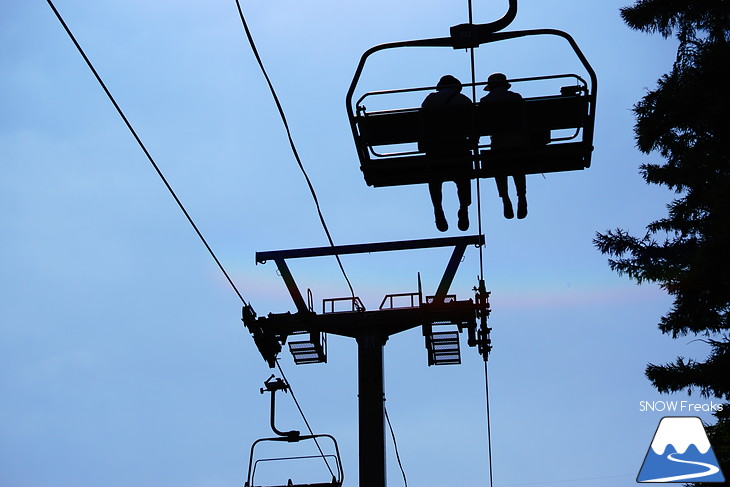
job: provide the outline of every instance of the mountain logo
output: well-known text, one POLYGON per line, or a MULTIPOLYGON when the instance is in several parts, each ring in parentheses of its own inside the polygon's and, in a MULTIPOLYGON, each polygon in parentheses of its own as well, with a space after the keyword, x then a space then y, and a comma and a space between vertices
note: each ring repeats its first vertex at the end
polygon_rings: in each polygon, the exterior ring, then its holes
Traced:
POLYGON ((696 417, 664 417, 660 421, 637 478, 637 483, 683 483, 690 482, 721 483, 725 480, 700 418, 696 417))

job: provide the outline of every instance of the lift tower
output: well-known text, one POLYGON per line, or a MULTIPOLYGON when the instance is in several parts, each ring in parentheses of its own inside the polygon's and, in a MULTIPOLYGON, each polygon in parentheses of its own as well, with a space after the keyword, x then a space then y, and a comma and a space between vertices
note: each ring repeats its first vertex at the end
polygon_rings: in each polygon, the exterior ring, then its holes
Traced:
POLYGON ((459 300, 448 291, 468 245, 483 246, 484 235, 467 236, 262 252, 256 252, 257 264, 273 260, 296 306, 297 312, 273 313, 259 318, 250 306, 244 307, 242 320, 251 333, 262 356, 271 368, 275 367, 277 356, 290 337, 289 348, 296 364, 321 363, 327 360, 326 334, 330 333, 356 339, 358 349, 359 470, 361 487, 386 487, 386 475, 383 350, 389 336, 417 327, 422 328, 428 355, 428 365, 460 364, 459 333, 467 331, 467 346, 476 347, 486 361, 491 347, 487 322, 489 303, 483 280, 476 286, 474 299, 459 300), (306 303, 286 263, 289 259, 364 253, 435 248, 454 247, 434 296, 423 297, 419 278, 418 292, 386 295, 378 310, 366 310, 358 297, 324 299, 322 313, 315 313, 311 301, 306 303), (347 309, 338 311, 337 306, 345 303, 347 309))

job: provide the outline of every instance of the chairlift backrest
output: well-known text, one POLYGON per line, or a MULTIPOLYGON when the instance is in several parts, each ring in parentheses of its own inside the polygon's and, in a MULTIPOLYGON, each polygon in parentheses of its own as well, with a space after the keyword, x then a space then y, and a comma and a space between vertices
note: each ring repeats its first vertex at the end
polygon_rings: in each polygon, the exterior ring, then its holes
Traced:
MULTIPOLYGON (((359 130, 358 137, 365 146, 372 148, 383 146, 417 142, 427 137, 435 137, 442 134, 448 136, 469 135, 474 122, 474 132, 479 136, 488 136, 500 132, 516 130, 519 124, 511 107, 488 106, 477 104, 470 107, 448 107, 426 110, 419 108, 408 108, 396 110, 369 112, 356 116, 355 122, 359 130), (442 131, 425 132, 424 125, 429 118, 440 121, 437 126, 442 131)), ((576 95, 556 95, 530 98, 524 100, 524 116, 527 130, 554 130, 576 128, 583 128, 588 120, 588 100, 586 96, 576 95)))

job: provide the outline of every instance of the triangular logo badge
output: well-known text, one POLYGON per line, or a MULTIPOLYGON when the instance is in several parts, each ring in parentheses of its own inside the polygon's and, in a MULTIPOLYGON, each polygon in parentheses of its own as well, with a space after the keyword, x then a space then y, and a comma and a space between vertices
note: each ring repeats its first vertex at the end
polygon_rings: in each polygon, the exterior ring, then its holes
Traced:
POLYGON ((685 483, 690 482, 721 483, 725 480, 700 418, 696 417, 664 417, 660 421, 637 478, 638 483, 685 483))

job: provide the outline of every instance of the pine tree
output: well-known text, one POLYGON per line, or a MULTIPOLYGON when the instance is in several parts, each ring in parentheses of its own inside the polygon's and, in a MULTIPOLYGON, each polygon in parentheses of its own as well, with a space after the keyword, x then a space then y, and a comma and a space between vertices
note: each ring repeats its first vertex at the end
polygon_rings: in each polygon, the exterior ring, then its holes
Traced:
MULTIPOLYGON (((638 282, 655 282, 674 298, 672 308, 659 320, 659 330, 675 338, 692 334, 709 344, 710 354, 703 360, 677 358, 675 362, 662 365, 648 364, 645 374, 661 393, 698 390, 703 397, 730 398, 730 0, 639 0, 632 6, 621 9, 621 17, 630 28, 667 37, 675 36, 679 43, 676 60, 670 72, 659 79, 656 89, 647 93, 633 108, 636 116, 635 133, 638 149, 646 154, 657 153, 664 162, 641 165, 641 174, 647 183, 665 186, 675 193, 675 199, 668 204, 666 216, 648 224, 645 235, 636 237, 621 229, 597 234, 594 243, 601 252, 610 256, 609 264, 612 269, 638 282)), ((725 475, 730 475, 730 405, 726 405, 709 433, 725 475)))

